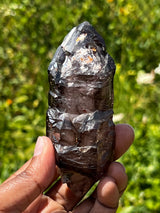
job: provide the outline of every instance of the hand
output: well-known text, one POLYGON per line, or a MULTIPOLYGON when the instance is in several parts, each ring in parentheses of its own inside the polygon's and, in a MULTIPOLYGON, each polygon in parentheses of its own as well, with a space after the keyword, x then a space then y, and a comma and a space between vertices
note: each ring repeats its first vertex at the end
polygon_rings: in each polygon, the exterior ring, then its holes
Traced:
MULTIPOLYGON (((86 212, 95 213, 115 213, 118 206, 119 199, 127 185, 127 176, 124 168, 120 163, 116 162, 111 163, 106 173, 99 183, 95 192, 86 200, 77 207, 75 207, 79 200, 69 189, 66 184, 62 184, 61 179, 44 195, 43 193, 58 176, 55 161, 54 149, 50 139, 44 136, 43 137, 39 137, 35 147, 34 156, 15 173, 2 184, 0 186, 0 212, 7 213, 20 213, 18 212, 33 213, 39 212, 48 213, 65 213, 69 212, 76 213, 88 213, 86 212)), ((115 156, 115 160, 119 158, 129 147, 133 143, 134 135, 133 129, 128 125, 122 124, 120 125, 116 125, 116 135, 115 156)))

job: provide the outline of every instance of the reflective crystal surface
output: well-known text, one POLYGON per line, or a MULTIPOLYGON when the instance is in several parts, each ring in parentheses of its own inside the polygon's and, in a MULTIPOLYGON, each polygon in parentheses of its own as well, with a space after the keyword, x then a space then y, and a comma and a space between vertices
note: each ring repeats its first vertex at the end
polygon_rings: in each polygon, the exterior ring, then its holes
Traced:
POLYGON ((115 71, 115 65, 113 60, 110 55, 106 52, 106 47, 103 39, 88 22, 84 22, 71 30, 57 50, 49 66, 48 71, 50 89, 48 99, 49 97, 49 107, 47 113, 47 135, 53 142, 56 152, 56 160, 61 172, 63 182, 66 182, 73 192, 80 196, 84 195, 94 182, 101 178, 110 163, 113 159, 113 154, 115 133, 114 124, 112 120, 113 110, 113 79, 115 71))

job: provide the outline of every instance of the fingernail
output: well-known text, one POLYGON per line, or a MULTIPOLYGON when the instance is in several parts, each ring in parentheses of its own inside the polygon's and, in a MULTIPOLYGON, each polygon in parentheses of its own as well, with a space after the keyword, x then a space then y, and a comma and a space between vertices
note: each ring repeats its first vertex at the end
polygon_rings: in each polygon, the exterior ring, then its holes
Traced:
POLYGON ((41 154, 43 149, 44 143, 43 137, 38 137, 34 151, 34 156, 37 156, 41 154))

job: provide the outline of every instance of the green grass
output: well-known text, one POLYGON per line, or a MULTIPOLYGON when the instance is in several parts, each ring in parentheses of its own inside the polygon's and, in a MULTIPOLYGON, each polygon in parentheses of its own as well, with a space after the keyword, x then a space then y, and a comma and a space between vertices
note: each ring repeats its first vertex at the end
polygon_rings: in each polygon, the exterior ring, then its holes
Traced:
POLYGON ((129 213, 158 213, 160 206, 160 200, 159 196, 160 192, 159 166, 160 158, 160 89, 160 74, 153 72, 160 62, 160 53, 159 49, 160 37, 160 2, 157 0, 135 0, 137 1, 130 0, 126 1, 122 0, 85 0, 81 1, 77 0, 55 0, 54 3, 48 0, 44 1, 38 0, 32 1, 9 0, 0 2, 0 32, 0 54, 0 167, 0 184, 22 165, 26 161, 32 156, 36 139, 40 135, 45 135, 45 120, 47 107, 48 89, 48 82, 47 69, 50 61, 56 49, 66 34, 70 31, 72 27, 86 20, 93 24, 97 31, 104 37, 108 51, 115 60, 117 68, 114 83, 115 98, 114 107, 115 115, 121 115, 116 123, 129 123, 135 128, 135 141, 129 151, 119 160, 125 165, 129 180, 127 189, 120 201, 118 212, 129 213))

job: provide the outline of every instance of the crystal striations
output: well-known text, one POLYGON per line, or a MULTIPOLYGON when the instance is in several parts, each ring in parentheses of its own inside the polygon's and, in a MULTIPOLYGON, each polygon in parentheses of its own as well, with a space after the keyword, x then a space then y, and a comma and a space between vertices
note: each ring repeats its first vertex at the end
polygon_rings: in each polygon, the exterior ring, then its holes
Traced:
POLYGON ((84 22, 71 30, 57 50, 48 68, 48 72, 50 88, 49 97, 49 107, 47 113, 47 135, 53 142, 56 152, 56 158, 57 164, 61 171, 63 182, 67 183, 71 190, 78 196, 84 195, 94 182, 101 178, 104 172, 113 158, 114 141, 115 135, 114 124, 112 120, 113 112, 113 79, 115 71, 115 65, 113 60, 110 55, 106 52, 106 47, 103 39, 88 22, 84 22))

